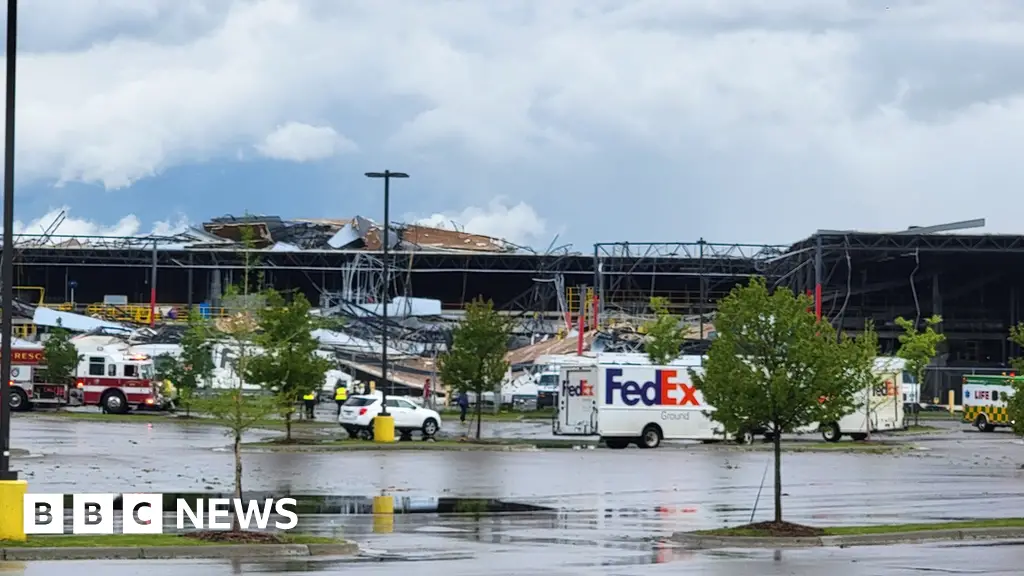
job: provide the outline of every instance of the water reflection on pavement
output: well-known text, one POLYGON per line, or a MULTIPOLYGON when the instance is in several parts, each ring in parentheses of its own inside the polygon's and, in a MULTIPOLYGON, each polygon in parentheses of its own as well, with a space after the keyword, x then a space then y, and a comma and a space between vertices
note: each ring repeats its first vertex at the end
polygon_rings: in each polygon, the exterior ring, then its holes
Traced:
MULTIPOLYGON (((396 573, 415 561, 418 575, 617 574, 815 575, 916 574, 926 571, 960 574, 1019 574, 1020 545, 941 545, 772 551, 686 551, 664 543, 671 532, 746 523, 771 456, 765 453, 698 447, 676 450, 556 450, 532 452, 442 452, 248 453, 244 455, 246 489, 312 494, 365 497, 387 491, 403 498, 448 496, 500 498, 556 508, 554 513, 508 515, 477 520, 424 514, 396 515, 389 531, 374 526, 372 516, 328 515, 301 518, 304 531, 343 535, 362 544, 366 553, 359 559, 304 559, 251 563, 216 561, 120 561, 0 563, 0 574, 40 574, 167 575, 396 573)), ((807 453, 785 454, 783 467, 785 516, 792 521, 822 525, 931 521, 976 516, 1001 516, 1024 507, 1020 444, 1009 435, 967 433, 948 422, 949 434, 915 439, 920 449, 905 454, 807 453)), ((13 460, 33 492, 122 491, 227 491, 231 485, 232 463, 223 433, 213 428, 169 423, 104 423, 30 417, 14 419, 12 445, 33 452, 33 457, 13 460)), ((755 518, 764 519, 769 513, 770 492, 764 492, 755 518)), ((504 428, 526 431, 530 425, 518 423, 504 428)))

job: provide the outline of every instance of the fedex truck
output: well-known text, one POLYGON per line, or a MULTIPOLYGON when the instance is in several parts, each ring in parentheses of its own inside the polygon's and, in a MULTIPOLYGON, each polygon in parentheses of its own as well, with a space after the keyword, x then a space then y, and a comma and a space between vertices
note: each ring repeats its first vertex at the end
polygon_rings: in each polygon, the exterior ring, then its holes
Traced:
POLYGON ((854 440, 865 440, 870 433, 899 430, 905 428, 904 392, 907 382, 913 378, 905 369, 907 364, 903 359, 891 357, 877 357, 874 363, 873 372, 877 378, 876 384, 869 389, 862 390, 854 394, 854 409, 848 414, 834 422, 815 423, 798 429, 796 433, 805 433, 820 432, 824 440, 831 442, 839 442, 844 435, 854 440))
POLYGON ((562 368, 553 431, 556 435, 577 435, 598 436, 609 448, 622 449, 633 443, 642 448, 656 448, 665 440, 725 441, 735 439, 748 444, 756 431, 747 431, 737 439, 726 433, 723 426, 711 417, 715 409, 705 403, 701 394, 690 381, 689 368, 699 369, 700 357, 684 357, 670 365, 626 364, 599 360, 590 366, 571 366, 562 368))

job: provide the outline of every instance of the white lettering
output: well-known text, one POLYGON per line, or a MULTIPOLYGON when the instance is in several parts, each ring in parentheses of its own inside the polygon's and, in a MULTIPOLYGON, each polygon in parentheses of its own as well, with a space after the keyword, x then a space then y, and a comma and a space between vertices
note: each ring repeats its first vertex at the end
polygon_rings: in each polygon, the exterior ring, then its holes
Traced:
POLYGON ((290 519, 288 523, 276 522, 275 527, 281 530, 289 530, 295 528, 298 522, 298 518, 294 510, 290 510, 284 507, 287 505, 294 509, 297 505, 297 501, 293 498, 284 498, 277 501, 275 508, 277 514, 290 519))
POLYGON ((187 513, 194 529, 203 529, 203 500, 199 498, 196 502, 196 508, 194 512, 185 499, 179 498, 176 505, 177 511, 177 530, 184 530, 184 517, 187 513))
POLYGON ((272 498, 264 501, 265 508, 261 510, 258 503, 254 500, 250 500, 247 507, 243 509, 243 503, 241 499, 235 498, 233 503, 236 517, 238 518, 239 526, 242 530, 248 530, 252 517, 255 516, 257 527, 262 530, 266 529, 269 522, 271 512, 274 507, 272 498))
POLYGON ((231 521, 220 522, 216 518, 224 518, 226 519, 230 517, 230 512, 231 500, 224 498, 209 499, 208 527, 212 530, 221 529, 231 529, 231 521))

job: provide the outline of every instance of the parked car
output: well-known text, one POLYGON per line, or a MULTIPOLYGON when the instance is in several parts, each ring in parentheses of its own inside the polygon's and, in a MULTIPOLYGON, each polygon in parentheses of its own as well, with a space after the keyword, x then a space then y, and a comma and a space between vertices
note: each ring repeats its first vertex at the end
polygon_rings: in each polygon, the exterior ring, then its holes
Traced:
MULTIPOLYGON (((418 405, 408 398, 390 396, 386 399, 387 413, 394 417, 396 434, 407 438, 417 431, 421 432, 424 439, 431 438, 441 429, 441 416, 435 411, 418 405)), ((338 418, 339 423, 352 438, 373 439, 374 418, 382 412, 383 395, 379 393, 352 396, 344 403, 338 418)))

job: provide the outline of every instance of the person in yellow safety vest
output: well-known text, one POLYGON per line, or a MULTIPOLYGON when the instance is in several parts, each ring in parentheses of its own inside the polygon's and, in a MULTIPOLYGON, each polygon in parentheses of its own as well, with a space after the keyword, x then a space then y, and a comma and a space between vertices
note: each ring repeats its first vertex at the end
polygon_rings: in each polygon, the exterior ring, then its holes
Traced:
POLYGON ((347 399, 347 388, 344 386, 337 386, 335 394, 335 400, 337 405, 338 411, 339 417, 341 412, 343 405, 347 399))
POLYGON ((316 419, 314 414, 316 399, 316 390, 310 392, 303 396, 303 398, 305 409, 306 417, 311 420, 316 419))

